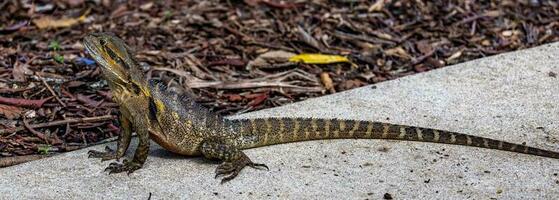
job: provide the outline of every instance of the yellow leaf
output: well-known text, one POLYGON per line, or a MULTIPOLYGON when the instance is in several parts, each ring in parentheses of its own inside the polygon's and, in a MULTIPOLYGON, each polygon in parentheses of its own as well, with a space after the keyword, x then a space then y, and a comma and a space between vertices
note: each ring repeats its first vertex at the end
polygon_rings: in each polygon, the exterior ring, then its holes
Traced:
POLYGON ((333 63, 344 62, 351 63, 346 57, 337 55, 314 54, 307 54, 303 53, 298 55, 293 56, 288 60, 291 62, 299 62, 309 64, 328 64, 333 63))
POLYGON ((55 19, 49 16, 47 16, 37 19, 33 20, 33 23, 40 29, 54 28, 69 27, 74 25, 85 20, 86 16, 89 12, 89 9, 85 14, 77 18, 69 18, 55 19))

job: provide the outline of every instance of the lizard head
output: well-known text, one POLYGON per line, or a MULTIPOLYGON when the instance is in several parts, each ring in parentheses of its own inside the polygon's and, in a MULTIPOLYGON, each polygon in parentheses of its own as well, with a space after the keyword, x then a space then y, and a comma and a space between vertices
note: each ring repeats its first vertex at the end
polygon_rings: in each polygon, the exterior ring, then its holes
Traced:
POLYGON ((147 85, 147 81, 143 75, 143 73, 136 61, 135 61, 130 49, 123 40, 109 33, 90 33, 85 38, 83 42, 86 50, 93 59, 98 63, 102 70, 104 78, 107 80, 112 87, 119 87, 125 89, 132 90, 136 93, 142 92, 149 95, 149 91, 146 87, 147 85))

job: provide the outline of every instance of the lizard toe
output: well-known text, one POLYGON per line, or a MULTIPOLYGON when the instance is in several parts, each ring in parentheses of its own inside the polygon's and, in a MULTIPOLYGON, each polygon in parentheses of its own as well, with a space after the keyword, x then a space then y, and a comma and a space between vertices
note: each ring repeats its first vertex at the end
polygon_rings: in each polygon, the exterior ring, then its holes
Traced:
POLYGON ((141 168, 142 166, 140 163, 132 161, 129 161, 125 159, 123 162, 124 163, 118 163, 116 162, 110 163, 108 167, 104 169, 106 170, 104 171, 109 171, 109 174, 118 173, 127 172, 128 175, 141 168))
POLYGON ((238 176, 238 175, 241 170, 239 169, 235 169, 230 175, 225 177, 221 180, 221 184, 223 184, 233 179, 237 176, 238 176))
POLYGON ((105 168, 105 171, 109 171, 109 174, 117 173, 121 173, 121 172, 125 171, 125 169, 124 164, 113 162, 112 164, 111 162, 107 168, 105 168))
POLYGON ((228 162, 224 162, 217 167, 215 171, 215 178, 217 178, 222 175, 226 175, 232 173, 235 169, 235 167, 231 164, 233 163, 228 162))
POLYGON ((127 172, 127 175, 129 175, 135 171, 141 168, 142 166, 142 164, 132 161, 126 161, 124 165, 127 172))
POLYGON ((216 170, 216 178, 221 175, 229 175, 225 177, 221 180, 222 184, 231 180, 238 176, 241 170, 247 166, 258 169, 261 168, 269 169, 265 164, 257 163, 252 162, 249 157, 245 154, 241 152, 239 153, 241 153, 239 157, 229 162, 225 162, 219 165, 216 170))
POLYGON ((259 163, 252 163, 252 162, 247 166, 249 166, 255 169, 264 169, 264 168, 268 171, 269 171, 269 167, 265 164, 259 163))
POLYGON ((106 146, 105 149, 105 151, 101 151, 91 150, 88 152, 88 158, 101 158, 101 161, 114 160, 118 160, 118 158, 115 151, 110 148, 111 147, 106 146))

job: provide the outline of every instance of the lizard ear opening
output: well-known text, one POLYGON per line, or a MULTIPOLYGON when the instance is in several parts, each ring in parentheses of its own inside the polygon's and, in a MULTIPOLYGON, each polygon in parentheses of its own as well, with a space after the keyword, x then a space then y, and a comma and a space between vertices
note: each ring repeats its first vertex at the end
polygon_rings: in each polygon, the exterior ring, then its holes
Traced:
POLYGON ((141 90, 140 86, 138 86, 135 82, 131 82, 130 86, 132 90, 133 93, 136 94, 140 94, 141 90))
POLYGON ((150 120, 156 120, 157 118, 157 107, 153 98, 150 97, 149 100, 149 104, 148 106, 149 110, 149 114, 148 116, 150 120))

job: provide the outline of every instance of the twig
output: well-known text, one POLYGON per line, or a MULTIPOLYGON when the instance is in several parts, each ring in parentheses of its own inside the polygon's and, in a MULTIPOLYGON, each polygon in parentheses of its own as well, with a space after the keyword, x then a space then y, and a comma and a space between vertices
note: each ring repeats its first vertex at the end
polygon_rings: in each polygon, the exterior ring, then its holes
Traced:
POLYGON ((424 55, 421 56, 416 58, 412 58, 412 62, 411 64, 412 66, 418 64, 422 62, 427 58, 432 56, 432 55, 439 49, 435 48, 434 49, 430 51, 424 55))
POLYGON ((318 50, 322 51, 322 49, 318 41, 306 31, 303 27, 299 26, 296 29, 297 32, 301 40, 310 46, 318 50))
MULTIPOLYGON (((158 68, 153 68, 153 70, 165 71, 173 73, 177 75, 185 77, 186 81, 189 88, 205 88, 228 89, 245 89, 249 88, 270 87, 301 88, 310 91, 320 91, 323 89, 320 87, 304 87, 291 84, 282 82, 284 80, 291 76, 299 76, 304 78, 308 80, 309 77, 302 75, 297 71, 289 71, 258 78, 240 81, 206 81, 195 77, 183 71, 164 67, 160 67, 158 68)), ((290 82, 294 84, 294 81, 290 82)))
POLYGON ((297 88, 301 88, 303 87, 274 81, 270 82, 254 81, 250 80, 239 82, 234 82, 214 81, 210 81, 196 80, 198 81, 193 81, 187 84, 189 86, 192 88, 205 88, 228 89, 246 89, 250 88, 271 87, 276 87, 297 88))
POLYGON ((229 25, 223 25, 222 27, 228 31, 234 34, 235 35, 239 36, 239 37, 248 39, 252 39, 253 38, 249 36, 228 26, 229 25))
POLYGON ((23 99, 0 97, 0 103, 3 104, 7 104, 17 106, 33 108, 41 108, 45 102, 53 98, 51 97, 50 97, 38 100, 32 99, 23 99))
MULTIPOLYGON (((40 128, 54 126, 63 125, 69 123, 84 123, 102 121, 114 119, 112 115, 105 115, 103 116, 90 117, 82 118, 72 118, 63 120, 37 124, 29 125, 30 128, 40 128)), ((15 127, 17 128, 5 129, 0 129, 0 135, 3 135, 9 133, 15 133, 22 130, 27 129, 24 127, 15 127)))
POLYGON ((47 157, 50 157, 47 155, 26 155, 24 156, 6 157, 1 157, 0 160, 0 168, 7 167, 23 163, 40 159, 47 157))
POLYGON ((453 25, 453 26, 457 26, 462 24, 471 22, 481 18, 487 17, 492 18, 497 17, 501 15, 502 15, 501 11, 495 10, 491 11, 488 11, 484 13, 476 15, 475 15, 471 17, 466 18, 461 21, 454 24, 453 25))
POLYGON ((54 91, 48 84, 41 76, 37 75, 38 77, 45 86, 49 91, 55 98, 63 107, 66 107, 66 104, 63 102, 61 100, 58 96, 54 91))
POLYGON ((383 38, 375 39, 377 38, 372 38, 367 36, 361 35, 356 35, 339 31, 335 31, 333 35, 341 39, 346 40, 359 40, 375 44, 380 44, 395 45, 396 43, 392 41, 387 40, 383 38))
POLYGON ((22 118, 24 128, 25 128, 30 132, 34 134, 36 136, 42 140, 44 140, 48 145, 49 143, 49 142, 46 138, 44 134, 40 132, 35 130, 31 127, 30 126, 25 118, 23 120, 22 118))
POLYGON ((295 49, 283 46, 279 46, 272 44, 265 43, 257 41, 250 41, 246 43, 249 45, 256 45, 269 48, 283 50, 291 52, 295 52, 295 49))

